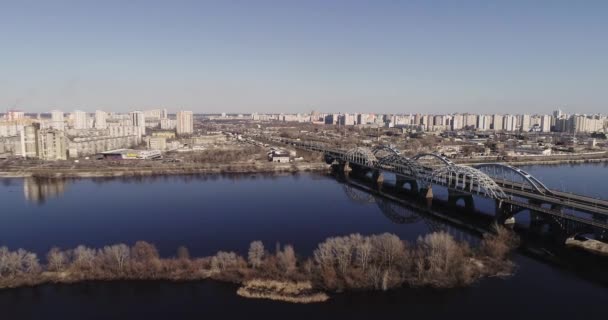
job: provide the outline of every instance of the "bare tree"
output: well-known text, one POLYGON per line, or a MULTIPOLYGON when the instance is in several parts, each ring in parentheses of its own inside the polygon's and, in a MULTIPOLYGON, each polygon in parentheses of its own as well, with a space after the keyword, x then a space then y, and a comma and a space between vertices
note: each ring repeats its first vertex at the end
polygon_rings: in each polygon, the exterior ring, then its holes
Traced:
POLYGON ((93 267, 93 262, 96 256, 96 251, 80 244, 78 247, 74 249, 72 253, 73 257, 73 260, 72 264, 78 268, 89 268, 89 269, 93 267))
POLYGON ((238 256, 233 252, 228 252, 220 251, 212 258, 211 265, 212 270, 216 271, 223 271, 238 266, 238 256))
POLYGON ((363 270, 364 271, 366 270, 372 255, 373 246, 369 237, 366 237, 365 239, 358 243, 357 247, 356 248, 356 255, 357 261, 359 265, 363 270))
POLYGON ((137 241, 131 250, 131 255, 134 260, 138 262, 150 262, 148 261, 159 259, 159 254, 155 246, 147 242, 143 241, 137 241))
POLYGON ((253 241, 250 245, 248 253, 248 260, 250 265, 254 268, 259 268, 262 263, 262 261, 264 257, 264 246, 262 242, 260 241, 253 241))
POLYGON ((9 251, 7 247, 0 247, 0 276, 15 275, 23 273, 35 273, 40 271, 40 267, 38 259, 36 254, 28 252, 22 249, 18 249, 17 251, 9 251))
POLYGON ((2 246, 1 248, 0 246, 0 277, 1 277, 8 273, 8 259, 9 251, 7 247, 6 246, 2 246))
POLYGON ((37 255, 34 253, 28 252, 22 249, 19 249, 19 254, 21 257, 22 271, 30 274, 39 272, 41 269, 37 255))
POLYGON ((282 251, 277 252, 277 258, 281 267, 285 272, 289 273, 294 272, 296 268, 297 260, 294 249, 291 245, 286 245, 282 251))
POLYGON ((108 246, 104 247, 103 251, 105 255, 111 262, 115 264, 115 267, 117 267, 118 271, 122 271, 124 267, 130 256, 130 249, 127 245, 123 244, 115 244, 117 245, 108 246))
POLYGON ((68 262, 68 258, 65 252, 61 251, 58 247, 54 247, 47 253, 47 257, 48 269, 51 271, 60 271, 64 269, 68 262))
POLYGON ((372 245, 378 250, 374 250, 379 254, 379 259, 383 265, 387 268, 391 268, 396 260, 403 259, 406 253, 404 244, 399 237, 393 234, 385 233, 384 234, 371 236, 372 245))

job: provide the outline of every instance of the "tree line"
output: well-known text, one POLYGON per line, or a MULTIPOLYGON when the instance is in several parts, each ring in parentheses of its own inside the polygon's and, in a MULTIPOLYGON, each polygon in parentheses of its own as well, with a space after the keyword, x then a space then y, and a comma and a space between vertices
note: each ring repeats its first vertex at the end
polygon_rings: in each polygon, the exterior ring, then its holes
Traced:
POLYGON ((510 274, 514 264, 508 260, 509 253, 518 245, 518 237, 511 231, 497 226, 494 232, 486 234, 478 247, 472 248, 465 242, 455 240, 451 235, 445 232, 435 232, 420 237, 412 244, 391 233, 366 236, 358 234, 328 238, 317 246, 311 257, 299 257, 291 245, 278 246, 272 251, 267 250, 261 241, 252 241, 245 257, 233 252, 221 251, 210 257, 191 257, 187 248, 180 246, 173 257, 161 258, 155 245, 140 240, 132 246, 117 244, 95 249, 81 245, 73 249, 65 250, 54 247, 46 254, 45 263, 41 263, 36 254, 22 249, 11 251, 5 247, 0 247, 0 288, 14 287, 47 283, 69 283, 91 280, 112 280, 125 279, 154 280, 158 279, 178 281, 212 279, 237 283, 250 283, 255 280, 282 281, 309 283, 316 290, 331 291, 354 290, 385 290, 405 286, 456 287, 469 285, 482 277, 510 274))

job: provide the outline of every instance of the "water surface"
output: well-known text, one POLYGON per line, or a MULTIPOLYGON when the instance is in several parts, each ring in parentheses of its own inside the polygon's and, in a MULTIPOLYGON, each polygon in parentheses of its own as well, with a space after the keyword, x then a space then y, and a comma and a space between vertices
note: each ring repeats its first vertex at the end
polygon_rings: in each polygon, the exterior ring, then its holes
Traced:
MULTIPOLYGON (((179 245, 187 245, 192 255, 210 255, 219 250, 231 250, 244 253, 252 240, 262 240, 269 249, 277 243, 292 243, 300 255, 309 255, 318 243, 331 236, 359 233, 368 234, 390 232, 411 241, 433 229, 431 221, 423 216, 399 225, 389 218, 385 207, 367 193, 346 186, 332 177, 314 174, 299 174, 283 176, 266 176, 262 175, 94 180, 90 179, 37 181, 30 179, 3 180, 0 186, 0 244, 13 248, 23 247, 42 256, 53 246, 69 248, 82 244, 94 247, 121 242, 132 244, 139 239, 155 243, 163 256, 172 256, 179 245)), ((210 281, 188 283, 138 282, 87 283, 72 285, 49 285, 0 291, 0 308, 4 319, 131 319, 202 318, 221 315, 227 318, 262 316, 266 318, 342 318, 367 319, 385 316, 439 319, 464 316, 478 319, 547 316, 566 319, 605 314, 604 305, 608 299, 608 288, 594 279, 522 252, 515 253, 514 259, 518 265, 517 273, 509 279, 486 279, 469 288, 446 290, 404 289, 383 293, 351 293, 334 295, 328 303, 313 305, 295 305, 268 301, 248 300, 236 296, 234 286, 210 281)), ((549 186, 556 188, 564 181, 569 191, 583 193, 590 190, 608 199, 603 182, 608 180, 608 171, 605 165, 527 166, 527 171, 542 178, 549 186)), ((474 234, 451 225, 448 230, 462 239, 476 238, 474 234)), ((492 202, 476 198, 476 207, 485 208, 492 202)))

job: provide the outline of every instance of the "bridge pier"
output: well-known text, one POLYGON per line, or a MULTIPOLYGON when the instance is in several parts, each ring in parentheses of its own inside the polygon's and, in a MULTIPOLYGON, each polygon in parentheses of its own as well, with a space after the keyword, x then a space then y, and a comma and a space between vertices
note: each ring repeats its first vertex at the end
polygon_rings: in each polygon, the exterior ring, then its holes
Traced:
POLYGON ((423 191, 424 195, 427 200, 432 200, 434 196, 433 193, 432 186, 430 185, 429 184, 427 188, 424 188, 420 191, 423 191))
POLYGON ((342 172, 351 172, 352 170, 352 169, 349 162, 348 161, 344 161, 339 163, 339 167, 342 172))
POLYGON ((470 194, 460 192, 450 189, 448 189, 448 202, 450 205, 457 206, 457 202, 461 199, 465 200, 464 201, 465 206, 464 207, 469 210, 474 210, 474 199, 472 195, 470 194))
POLYGON ((384 176, 382 172, 378 170, 375 170, 372 175, 372 179, 378 184, 382 184, 384 181, 384 176))
POLYGON ((509 205, 505 204, 500 200, 496 200, 496 212, 495 216, 498 223, 501 224, 505 225, 510 226, 514 225, 516 221, 514 217, 514 211, 512 205, 509 205))
POLYGON ((529 227, 530 231, 534 233, 539 234, 542 232, 543 227, 546 223, 546 222, 542 215, 534 211, 530 211, 530 223, 529 227))

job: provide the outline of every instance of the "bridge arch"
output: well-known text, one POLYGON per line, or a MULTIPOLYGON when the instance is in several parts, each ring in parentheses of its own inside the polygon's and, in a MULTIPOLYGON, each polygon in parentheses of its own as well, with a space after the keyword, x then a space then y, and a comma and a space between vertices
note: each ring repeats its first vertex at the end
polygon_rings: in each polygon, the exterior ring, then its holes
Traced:
POLYGON ((344 160, 354 164, 358 164, 367 166, 372 167, 378 160, 371 150, 367 148, 361 147, 358 147, 348 150, 344 156, 344 160))
POLYGON ((429 183, 438 183, 442 185, 446 185, 450 188, 458 190, 458 189, 472 193, 476 193, 488 197, 495 199, 507 199, 508 197, 502 188, 489 176, 483 172, 472 167, 459 165, 451 165, 435 169, 427 178, 429 183))
POLYGON ((515 167, 506 164, 496 163, 487 163, 485 164, 480 164, 473 166, 477 169, 481 171, 494 178, 512 182, 519 182, 512 179, 515 177, 520 177, 523 183, 529 186, 537 192, 541 194, 552 194, 552 191, 547 187, 539 180, 525 171, 515 167))
POLYGON ((381 159, 389 156, 400 155, 400 153, 397 149, 390 145, 380 145, 375 147, 370 151, 377 157, 375 158, 381 159))
POLYGON ((455 165, 451 160, 444 156, 440 154, 436 153, 422 153, 417 155, 411 158, 414 160, 419 161, 420 159, 429 157, 434 158, 438 160, 447 166, 455 165))
POLYGON ((400 174, 404 176, 411 177, 417 179, 421 176, 425 169, 421 164, 414 160, 398 154, 386 157, 379 159, 376 165, 383 169, 389 169, 395 173, 400 174))

